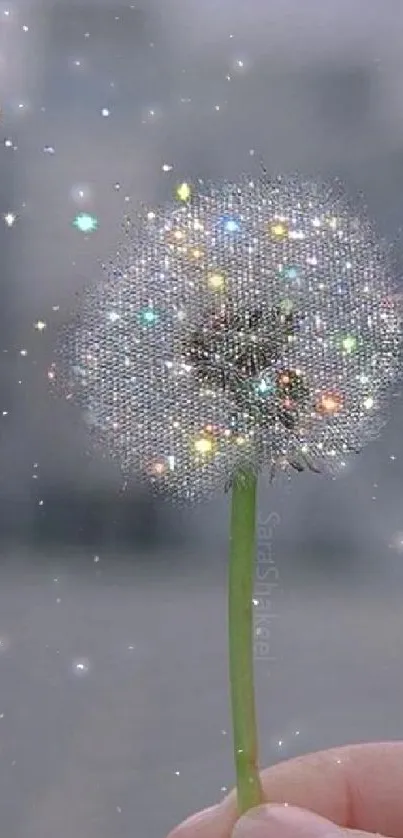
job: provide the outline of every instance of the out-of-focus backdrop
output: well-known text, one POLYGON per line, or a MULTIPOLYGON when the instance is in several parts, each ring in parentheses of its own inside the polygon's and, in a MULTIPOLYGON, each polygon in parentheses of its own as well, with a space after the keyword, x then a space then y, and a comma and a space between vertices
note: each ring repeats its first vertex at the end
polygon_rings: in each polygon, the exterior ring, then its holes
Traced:
MULTIPOLYGON (((125 3, 103 0, 1 0, 0 5, 0 705, 0 832, 10 838, 162 838, 174 823, 193 810, 220 799, 233 782, 226 673, 225 598, 227 499, 181 514, 157 503, 135 484, 122 493, 120 476, 106 457, 90 451, 86 428, 72 407, 49 396, 47 373, 58 323, 67 317, 77 291, 101 272, 100 264, 118 246, 122 215, 139 201, 161 201, 183 178, 232 176, 257 167, 261 157, 271 172, 298 170, 310 175, 341 176, 353 192, 362 190, 381 231, 396 242, 399 267, 403 180, 402 50, 403 9, 394 0, 369 1, 269 0, 139 0, 125 3), (83 212, 97 229, 85 234, 73 222, 83 212)), ((298 475, 289 487, 261 486, 260 513, 265 548, 277 570, 270 605, 270 653, 256 662, 263 763, 346 741, 403 736, 403 509, 402 402, 396 397, 391 404, 391 419, 381 439, 364 452, 342 480, 298 475)))

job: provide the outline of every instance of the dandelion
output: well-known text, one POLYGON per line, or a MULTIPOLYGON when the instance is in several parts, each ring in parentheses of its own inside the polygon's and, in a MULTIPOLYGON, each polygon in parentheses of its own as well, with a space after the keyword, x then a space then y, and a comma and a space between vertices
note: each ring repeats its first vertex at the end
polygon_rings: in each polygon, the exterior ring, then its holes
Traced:
POLYGON ((58 386, 81 405, 93 434, 117 459, 126 475, 142 475, 161 494, 181 503, 191 503, 232 488, 230 568, 230 655, 235 747, 240 812, 260 802, 261 794, 257 768, 252 655, 252 609, 257 477, 266 472, 272 481, 280 471, 288 474, 305 471, 338 473, 349 457, 377 436, 385 420, 388 396, 399 367, 400 315, 394 294, 388 254, 367 220, 351 210, 339 187, 331 189, 297 179, 263 178, 223 185, 180 186, 172 204, 125 221, 125 241, 107 267, 104 281, 88 290, 81 301, 78 319, 64 333, 53 370, 58 386))

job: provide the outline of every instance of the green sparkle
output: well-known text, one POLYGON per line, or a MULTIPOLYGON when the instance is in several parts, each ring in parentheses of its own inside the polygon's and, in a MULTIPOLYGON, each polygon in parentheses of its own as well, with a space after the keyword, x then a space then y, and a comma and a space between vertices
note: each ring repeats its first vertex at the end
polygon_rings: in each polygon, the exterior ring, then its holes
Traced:
POLYGON ((347 354, 351 354, 357 347, 357 340, 354 336, 348 335, 343 338, 342 342, 342 346, 344 350, 347 354))
POLYGON ((98 227, 98 219, 94 216, 87 213, 79 213, 75 218, 73 222, 73 226, 81 232, 86 233, 94 232, 98 227))
POLYGON ((291 314, 294 308, 293 302, 289 299, 286 299, 280 302, 280 308, 283 314, 287 316, 291 314))

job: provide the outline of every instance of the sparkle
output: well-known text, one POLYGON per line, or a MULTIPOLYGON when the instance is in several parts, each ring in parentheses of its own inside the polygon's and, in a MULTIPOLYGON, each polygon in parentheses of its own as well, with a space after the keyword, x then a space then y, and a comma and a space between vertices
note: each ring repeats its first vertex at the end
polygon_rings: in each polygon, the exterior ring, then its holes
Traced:
POLYGON ((98 221, 96 217, 87 213, 80 213, 74 218, 73 224, 79 231, 85 233, 94 232, 98 227, 98 221))
POLYGON ((176 191, 176 195, 178 199, 184 202, 188 201, 191 196, 192 192, 190 185, 185 182, 177 187, 176 191))
POLYGON ((287 236, 288 232, 287 226, 281 222, 276 222, 271 224, 270 229, 273 236, 279 239, 283 239, 287 236))
POLYGON ((299 271, 297 267, 293 266, 281 266, 279 270, 280 275, 285 279, 292 281, 296 281, 299 277, 299 271))
POLYGON ((215 443, 213 439, 206 436, 202 436, 195 440, 194 444, 194 448, 196 453, 202 456, 210 455, 214 453, 215 447, 215 443))
POLYGON ((357 348, 357 340, 358 339, 353 336, 350 335, 345 337, 342 341, 342 346, 346 353, 350 354, 351 353, 357 348))
POLYGON ((208 278, 208 284, 211 289, 217 291, 222 291, 225 286, 225 279, 223 275, 218 273, 212 273, 208 278))
POLYGON ((224 228, 226 232, 231 233, 235 233, 239 231, 240 230, 240 226, 239 222, 235 219, 227 219, 225 220, 224 221, 224 228))
POLYGON ((317 411, 322 414, 333 415, 339 413, 342 408, 343 404, 343 400, 340 394, 333 392, 328 392, 321 395, 318 400, 317 407, 317 411))
POLYGON ((41 332, 45 330, 47 326, 46 322, 42 321, 43 320, 39 320, 34 324, 34 327, 37 331, 41 332))
POLYGON ((152 307, 144 309, 140 314, 139 317, 141 323, 147 326, 151 326, 156 324, 159 320, 159 315, 152 307))
POLYGON ((10 227, 10 228, 14 226, 17 217, 15 213, 10 212, 6 212, 3 216, 4 221, 6 225, 6 226, 10 227))
POLYGON ((79 659, 73 662, 73 672, 78 675, 83 676, 81 675, 86 675, 89 671, 89 663, 88 659, 79 659))

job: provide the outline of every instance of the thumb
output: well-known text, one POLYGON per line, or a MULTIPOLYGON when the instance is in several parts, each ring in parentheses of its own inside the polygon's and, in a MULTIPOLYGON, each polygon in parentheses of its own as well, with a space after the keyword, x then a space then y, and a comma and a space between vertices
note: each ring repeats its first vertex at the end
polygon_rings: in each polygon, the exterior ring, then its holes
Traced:
MULTIPOLYGON (((278 805, 265 805, 252 810, 242 817, 237 823, 232 834, 232 838, 374 838, 373 834, 339 827, 334 823, 307 810, 286 805, 282 806, 278 805)), ((383 838, 378 833, 377 838, 383 838)))

